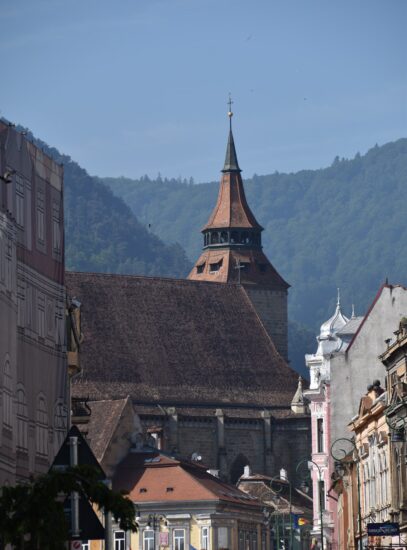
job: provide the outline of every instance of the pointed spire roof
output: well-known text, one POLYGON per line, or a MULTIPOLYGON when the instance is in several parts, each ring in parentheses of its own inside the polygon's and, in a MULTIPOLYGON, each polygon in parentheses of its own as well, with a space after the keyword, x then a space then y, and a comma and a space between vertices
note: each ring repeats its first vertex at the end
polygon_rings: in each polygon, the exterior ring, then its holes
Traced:
POLYGON ((232 130, 230 127, 225 160, 224 166, 222 170, 223 173, 230 172, 241 172, 240 168, 239 168, 233 136, 232 130))
POLYGON ((231 99, 229 99, 229 133, 225 161, 222 171, 223 174, 221 179, 217 203, 203 231, 212 228, 216 229, 225 228, 250 229, 256 229, 261 231, 263 229, 257 221, 248 204, 245 195, 243 183, 240 172, 241 172, 238 162, 232 130, 232 126, 231 122, 233 114, 231 110, 231 99))

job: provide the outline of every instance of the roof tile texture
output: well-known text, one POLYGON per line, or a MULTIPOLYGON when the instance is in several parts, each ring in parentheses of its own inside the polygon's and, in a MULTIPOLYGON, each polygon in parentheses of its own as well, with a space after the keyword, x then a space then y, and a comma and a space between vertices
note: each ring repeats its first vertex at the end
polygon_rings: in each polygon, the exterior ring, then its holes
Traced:
POLYGON ((297 385, 297 377, 277 352, 241 285, 206 283, 183 280, 67 272, 66 281, 68 293, 82 302, 82 329, 85 339, 81 349, 81 362, 83 373, 73 388, 74 395, 83 396, 90 395, 92 399, 108 399, 129 396, 134 400, 142 402, 203 403, 240 403, 266 406, 290 404, 297 385))

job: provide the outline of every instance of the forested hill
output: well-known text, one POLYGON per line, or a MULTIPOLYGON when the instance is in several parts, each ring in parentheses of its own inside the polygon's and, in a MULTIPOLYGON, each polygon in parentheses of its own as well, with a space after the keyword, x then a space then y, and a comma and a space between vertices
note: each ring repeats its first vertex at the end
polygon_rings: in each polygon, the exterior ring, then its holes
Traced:
POLYGON ((68 270, 182 277, 187 273, 191 265, 180 245, 175 243, 167 245, 138 221, 136 216, 120 197, 113 195, 112 191, 99 180, 91 176, 68 156, 60 154, 58 150, 33 137, 31 133, 25 129, 28 139, 32 140, 56 161, 64 164, 64 202, 65 220, 66 266, 68 270))
MULTIPOLYGON (((355 303, 357 315, 364 313, 382 282, 388 277, 391 283, 407 283, 407 256, 406 252, 407 232, 407 138, 381 146, 375 146, 362 156, 358 154, 351 160, 336 158, 330 167, 318 170, 308 170, 290 174, 275 173, 246 180, 245 185, 249 203, 258 220, 264 226, 263 241, 266 254, 285 279, 290 282, 290 318, 315 328, 333 312, 337 287, 341 287, 342 299, 346 313, 350 314, 351 302, 355 303)), ((174 180, 157 179, 153 181, 145 177, 140 180, 104 178, 104 182, 130 206, 140 221, 151 224, 154 233, 173 242, 179 242, 186 250, 191 261, 196 260, 202 245, 200 230, 206 221, 216 201, 218 182, 196 184, 174 180)))

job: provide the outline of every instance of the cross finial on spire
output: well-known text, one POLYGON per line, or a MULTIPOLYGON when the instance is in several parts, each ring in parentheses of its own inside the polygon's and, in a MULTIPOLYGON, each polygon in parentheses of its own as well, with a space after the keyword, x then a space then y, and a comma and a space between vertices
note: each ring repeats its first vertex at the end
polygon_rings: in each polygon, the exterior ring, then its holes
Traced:
POLYGON ((229 107, 228 114, 230 126, 230 130, 232 126, 232 116, 233 118, 232 106, 233 102, 231 98, 231 94, 229 91, 229 98, 227 103, 229 107))

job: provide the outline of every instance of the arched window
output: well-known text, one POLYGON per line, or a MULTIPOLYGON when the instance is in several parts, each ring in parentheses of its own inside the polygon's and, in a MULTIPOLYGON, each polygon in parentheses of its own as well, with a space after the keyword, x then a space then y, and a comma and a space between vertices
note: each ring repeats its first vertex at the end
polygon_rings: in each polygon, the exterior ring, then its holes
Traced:
POLYGON ((366 463, 363 469, 363 480, 364 502, 364 514, 367 515, 369 510, 369 468, 367 464, 366 463))
POLYGON ((386 456, 385 451, 382 456, 382 467, 383 471, 382 490, 382 501, 383 505, 387 505, 388 503, 388 492, 387 488, 388 478, 388 470, 386 456))
POLYGON ((28 416, 26 396, 23 386, 19 386, 16 393, 17 401, 17 448, 21 451, 27 452, 28 448, 28 416))
POLYGON ((13 390, 12 375, 10 362, 8 354, 6 356, 4 365, 3 378, 3 423, 5 428, 11 430, 12 428, 12 410, 13 390))
POLYGON ((48 416, 45 398, 40 395, 37 400, 36 423, 36 453, 41 456, 46 458, 48 455, 48 416))
POLYGON ((54 449, 55 455, 59 450, 63 443, 67 433, 67 408, 61 399, 55 404, 54 417, 54 449))

